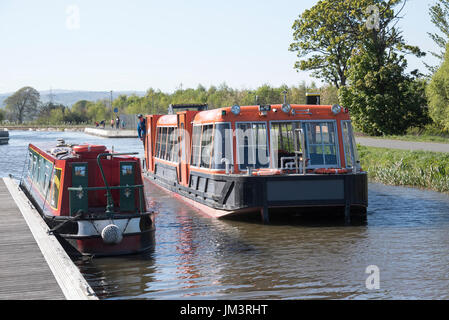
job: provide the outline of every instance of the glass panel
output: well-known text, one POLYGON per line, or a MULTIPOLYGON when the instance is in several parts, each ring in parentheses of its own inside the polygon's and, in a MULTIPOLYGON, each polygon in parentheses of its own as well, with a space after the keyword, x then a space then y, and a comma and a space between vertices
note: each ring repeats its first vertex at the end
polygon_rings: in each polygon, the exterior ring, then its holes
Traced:
POLYGON ((167 148, 167 128, 165 127, 164 126, 161 130, 161 146, 160 157, 161 159, 165 159, 166 150, 167 148))
POLYGON ((253 129, 256 130, 256 168, 269 167, 269 152, 267 135, 267 131, 266 124, 256 123, 257 124, 253 124, 253 129))
POLYGON ((157 128, 157 132, 156 149, 156 157, 159 158, 160 158, 161 145, 161 141, 162 137, 161 138, 162 132, 162 128, 160 127, 157 128))
POLYGON ((350 123, 347 121, 343 121, 342 130, 343 128, 343 140, 345 156, 346 166, 347 167, 349 168, 353 166, 353 155, 351 150, 352 148, 350 138, 350 134, 349 129, 350 123))
POLYGON ((343 121, 343 131, 345 154, 346 159, 347 167, 352 167, 353 163, 352 162, 356 163, 359 162, 359 157, 358 153, 357 146, 353 132, 351 121, 343 121), (352 155, 352 160, 351 158, 352 155))
POLYGON ((133 175, 133 165, 122 165, 121 168, 122 173, 121 174, 122 176, 133 175))
POLYGON ((174 128, 170 127, 171 128, 167 128, 167 147, 166 160, 170 161, 172 160, 171 156, 173 148, 173 136, 174 128))
POLYGON ((231 164, 233 159, 232 154, 232 134, 231 125, 228 123, 215 123, 214 140, 214 153, 213 162, 211 168, 214 169, 225 169, 226 164, 221 162, 222 158, 226 158, 231 164))
POLYGON ((211 158, 213 147, 212 140, 213 142, 213 125, 204 125, 203 128, 201 142, 201 163, 200 167, 206 168, 210 168, 211 158))
POLYGON ((55 173, 53 176, 53 184, 50 199, 51 206, 56 209, 58 208, 59 193, 60 187, 61 169, 55 169, 55 173))
POLYGON ((237 127, 238 158, 240 170, 245 170, 249 167, 258 168, 265 168, 269 167, 268 146, 266 124, 264 123, 240 123, 237 127))
POLYGON ((29 152, 29 158, 28 171, 28 175, 31 179, 32 177, 32 176, 34 165, 33 155, 32 152, 29 152))
POLYGON ((191 165, 194 166, 199 166, 199 162, 200 142, 201 132, 202 126, 194 126, 193 128, 192 147, 192 156, 191 165))
POLYGON ((318 165, 334 166, 338 165, 337 151, 335 133, 335 126, 333 122, 305 122, 306 139, 306 144, 308 151, 311 166, 320 166, 318 165))
POLYGON ((176 162, 178 162, 179 149, 178 134, 178 128, 173 128, 173 132, 171 137, 172 139, 172 146, 171 161, 176 162))

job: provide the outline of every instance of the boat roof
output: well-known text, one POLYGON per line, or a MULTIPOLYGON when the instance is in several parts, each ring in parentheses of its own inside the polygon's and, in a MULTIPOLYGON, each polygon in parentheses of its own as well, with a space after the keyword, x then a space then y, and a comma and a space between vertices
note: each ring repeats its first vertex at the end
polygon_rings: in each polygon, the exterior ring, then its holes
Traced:
MULTIPOLYGON (((73 152, 73 147, 78 146, 82 146, 93 145, 85 143, 81 144, 64 144, 57 142, 42 142, 38 144, 29 144, 29 148, 30 148, 42 154, 45 154, 45 157, 49 160, 51 160, 47 158, 52 158, 58 160, 68 160, 73 159, 80 160, 80 155, 73 152)), ((138 158, 127 155, 114 156, 114 158, 118 158, 134 160, 138 158)), ((108 153, 111 151, 107 149, 103 152, 108 153)))
MULTIPOLYGON (((226 107, 203 111, 184 111, 187 112, 192 112, 196 113, 193 120, 193 124, 204 124, 218 122, 240 122, 275 121, 289 121, 312 120, 327 120, 331 119, 342 120, 350 120, 349 114, 346 109, 336 115, 332 113, 332 105, 302 105, 292 104, 291 108, 295 111, 294 114, 282 112, 282 104, 270 105, 270 110, 264 114, 259 109, 264 106, 255 105, 251 106, 240 106, 240 112, 237 116, 231 112, 231 107, 226 107)), ((157 122, 157 126, 177 126, 177 114, 172 115, 165 115, 160 117, 157 122)))

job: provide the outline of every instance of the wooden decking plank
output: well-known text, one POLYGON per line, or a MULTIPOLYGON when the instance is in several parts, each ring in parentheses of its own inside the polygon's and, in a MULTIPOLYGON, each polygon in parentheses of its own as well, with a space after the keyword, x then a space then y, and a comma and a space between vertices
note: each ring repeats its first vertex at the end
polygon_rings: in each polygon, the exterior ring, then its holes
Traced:
POLYGON ((0 179, 0 300, 32 300, 36 299, 43 300, 81 299, 97 299, 95 295, 90 295, 80 290, 80 286, 84 288, 88 287, 83 278, 57 242, 45 233, 46 226, 37 214, 29 206, 25 197, 13 188, 18 186, 7 178, 0 179))

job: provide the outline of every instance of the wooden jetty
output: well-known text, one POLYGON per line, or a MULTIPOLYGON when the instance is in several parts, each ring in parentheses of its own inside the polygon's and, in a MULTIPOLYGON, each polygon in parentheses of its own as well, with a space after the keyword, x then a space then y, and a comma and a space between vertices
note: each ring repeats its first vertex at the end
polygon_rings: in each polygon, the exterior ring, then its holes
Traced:
POLYGON ((7 300, 98 300, 97 296, 59 243, 55 236, 48 234, 48 227, 12 178, 0 178, 0 300, 7 300))

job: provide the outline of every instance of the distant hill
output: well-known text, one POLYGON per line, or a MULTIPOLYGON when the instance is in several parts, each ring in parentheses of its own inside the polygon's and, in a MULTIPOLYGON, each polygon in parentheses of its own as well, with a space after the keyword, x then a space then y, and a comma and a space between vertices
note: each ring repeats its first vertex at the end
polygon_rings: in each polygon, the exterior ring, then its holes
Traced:
MULTIPOLYGON (((51 94, 53 95, 53 102, 62 104, 67 106, 71 106, 75 103, 80 100, 96 101, 102 99, 110 99, 110 91, 83 91, 61 90, 52 90, 51 94)), ((113 99, 117 98, 120 95, 130 95, 135 94, 139 96, 144 96, 146 92, 142 91, 113 91, 113 99)), ((40 91, 40 100, 44 103, 50 101, 50 90, 40 91)), ((0 108, 5 108, 4 100, 14 93, 2 93, 0 96, 0 108)))

